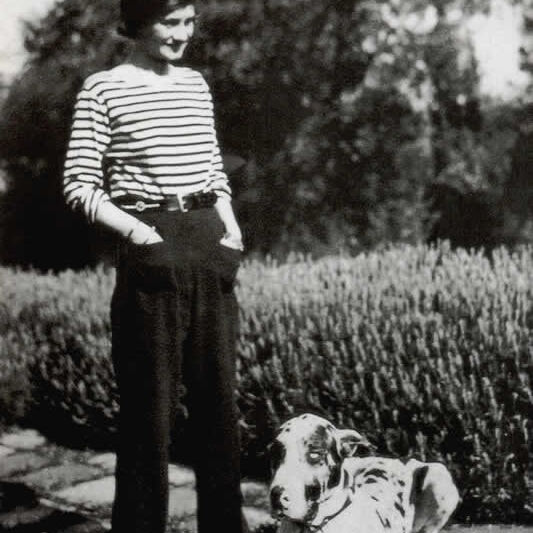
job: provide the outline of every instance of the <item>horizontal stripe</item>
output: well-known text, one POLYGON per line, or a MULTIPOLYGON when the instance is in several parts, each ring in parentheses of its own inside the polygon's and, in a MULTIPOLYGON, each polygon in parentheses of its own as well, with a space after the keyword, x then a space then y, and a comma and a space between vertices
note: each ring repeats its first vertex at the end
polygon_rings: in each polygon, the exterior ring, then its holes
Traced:
POLYGON ((196 115, 207 116, 213 116, 213 107, 205 104, 199 105, 195 103, 187 102, 177 102, 174 100, 165 100, 153 103, 143 102, 134 104, 118 109, 110 109, 109 114, 112 119, 115 120, 119 117, 123 117, 127 114, 133 114, 154 111, 161 115, 161 112, 173 110, 196 115))
POLYGON ((64 174, 66 178, 72 177, 79 178, 79 180, 83 180, 88 177, 96 178, 97 182, 101 180, 103 176, 102 172, 99 168, 98 170, 83 166, 84 165, 77 165, 77 166, 65 169, 64 174))
POLYGON ((111 140, 109 135, 87 128, 79 129, 81 128, 72 128, 71 138, 75 140, 93 140, 103 145, 107 146, 111 140))
POLYGON ((83 113, 100 115, 104 119, 106 112, 106 107, 104 106, 97 100, 91 95, 82 93, 78 99, 75 106, 75 111, 80 114, 83 113))
POLYGON ((141 105, 142 103, 159 102, 168 102, 173 101, 178 104, 181 100, 183 101, 192 102, 192 105, 197 105, 208 106, 213 103, 208 93, 199 93, 189 90, 172 90, 152 92, 145 91, 134 94, 130 91, 122 90, 116 94, 111 98, 107 99, 107 104, 110 110, 115 112, 124 108, 127 108, 132 105, 141 105))
POLYGON ((186 167, 192 165, 211 165, 210 152, 205 152, 202 154, 195 154, 186 157, 182 156, 175 157, 169 156, 146 158, 148 157, 123 158, 124 166, 128 165, 132 167, 149 168, 172 167, 186 167))
POLYGON ((195 185, 202 185, 202 189, 206 179, 198 177, 199 178, 190 177, 186 180, 184 180, 177 185, 171 176, 166 179, 161 179, 156 182, 152 181, 145 183, 137 181, 132 181, 128 179, 112 179, 113 184, 120 186, 120 188, 123 192, 134 193, 137 191, 142 190, 153 194, 164 189, 169 189, 175 191, 181 190, 183 187, 187 187, 195 185))
POLYGON ((96 139, 88 137, 83 137, 75 138, 71 137, 68 150, 73 151, 81 149, 85 149, 92 152, 94 156, 100 158, 102 154, 106 151, 107 145, 108 137, 106 138, 106 142, 99 142, 96 139))
POLYGON ((64 167, 64 192, 68 203, 73 207, 82 209, 90 220, 94 220, 99 204, 129 194, 152 201, 163 194, 200 190, 209 182, 220 180, 220 190, 229 191, 215 132, 212 96, 202 76, 189 68, 180 69, 178 78, 165 80, 150 76, 130 66, 122 66, 90 76, 78 95, 64 167))
POLYGON ((202 180, 186 184, 181 184, 178 186, 161 186, 150 191, 146 191, 141 188, 136 190, 132 189, 128 191, 124 189, 116 189, 111 193, 110 197, 115 200, 131 195, 154 202, 176 194, 179 192, 181 194, 188 194, 192 192, 196 192, 202 190, 204 182, 202 180))
POLYGON ((203 135, 198 135, 191 139, 177 137, 171 134, 165 135, 158 133, 157 135, 149 136, 139 139, 129 139, 126 135, 125 137, 119 136, 114 140, 113 145, 107 152, 112 153, 116 150, 121 151, 129 147, 132 153, 148 148, 152 148, 160 146, 175 146, 179 148, 199 146, 207 147, 208 145, 212 150, 213 138, 213 134, 203 135))
POLYGON ((212 131, 212 127, 210 118, 192 117, 181 120, 178 118, 171 116, 153 118, 149 117, 144 119, 139 119, 130 121, 126 124, 118 124, 115 131, 122 133, 129 133, 141 131, 148 129, 167 128, 174 128, 179 135, 184 129, 197 127, 202 128, 202 131, 212 131))
POLYGON ((138 160, 142 159, 157 164, 165 160, 176 159, 187 161, 189 156, 204 156, 212 153, 209 144, 203 143, 193 145, 194 150, 187 146, 178 146, 174 145, 166 146, 156 146, 128 152, 124 151, 113 150, 112 154, 114 159, 123 161, 138 160), (200 149, 203 145, 205 149, 200 149))
POLYGON ((99 160, 89 159, 82 157, 73 157, 69 156, 66 160, 65 165, 65 169, 78 168, 83 168, 93 170, 97 170, 101 172, 101 163, 99 160))
POLYGON ((156 182, 160 179, 173 179, 179 181, 181 177, 188 177, 209 172, 209 164, 202 165, 192 165, 185 167, 176 167, 178 166, 156 168, 158 167, 146 168, 124 167, 124 171, 128 173, 134 179, 140 180, 142 179, 151 178, 156 182))
MULTIPOLYGON (((120 134, 126 133, 130 133, 135 140, 163 137, 169 137, 175 139, 176 142, 190 142, 194 140, 199 140, 199 138, 204 138, 209 135, 205 127, 206 126, 198 127, 192 126, 188 128, 184 128, 179 132, 177 132, 175 127, 154 126, 146 127, 135 130, 131 132, 122 132, 120 129, 120 134)), ((213 140, 211 134, 211 141, 213 140)))
POLYGON ((139 121, 164 118, 183 119, 202 119, 211 123, 213 122, 213 116, 211 112, 207 110, 187 108, 166 107, 161 109, 149 109, 140 111, 123 113, 112 120, 113 127, 122 126, 139 121))
POLYGON ((134 95, 143 93, 148 95, 152 92, 161 92, 166 91, 170 92, 174 90, 188 90, 195 93, 206 93, 206 87, 202 82, 194 79, 180 81, 165 84, 155 83, 140 83, 122 82, 114 80, 101 81, 87 86, 88 91, 96 93, 105 99, 113 96, 110 92, 114 92, 114 95, 119 91, 130 92, 134 95))

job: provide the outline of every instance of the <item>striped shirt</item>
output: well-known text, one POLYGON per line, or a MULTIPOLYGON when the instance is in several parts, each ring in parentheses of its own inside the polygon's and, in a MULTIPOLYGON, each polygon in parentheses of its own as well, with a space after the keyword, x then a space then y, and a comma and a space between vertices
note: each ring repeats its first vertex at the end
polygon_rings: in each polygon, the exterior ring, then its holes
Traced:
POLYGON ((81 209, 90 221, 94 221, 99 207, 103 202, 126 203, 137 200, 156 202, 176 193, 187 194, 201 190, 210 182, 219 196, 232 194, 224 171, 215 128, 212 98, 207 84, 201 74, 184 66, 166 78, 127 64, 91 75, 85 82, 77 98, 71 134, 65 162, 63 187, 67 204, 76 209, 81 209))

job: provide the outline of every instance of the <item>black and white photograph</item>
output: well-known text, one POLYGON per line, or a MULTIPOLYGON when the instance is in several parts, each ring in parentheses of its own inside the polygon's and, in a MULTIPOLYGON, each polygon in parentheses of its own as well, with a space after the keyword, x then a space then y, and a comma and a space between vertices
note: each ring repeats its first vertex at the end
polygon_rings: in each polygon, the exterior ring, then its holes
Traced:
POLYGON ((533 181, 530 166, 533 143, 533 0, 0 0, 0 533, 533 533, 533 181))

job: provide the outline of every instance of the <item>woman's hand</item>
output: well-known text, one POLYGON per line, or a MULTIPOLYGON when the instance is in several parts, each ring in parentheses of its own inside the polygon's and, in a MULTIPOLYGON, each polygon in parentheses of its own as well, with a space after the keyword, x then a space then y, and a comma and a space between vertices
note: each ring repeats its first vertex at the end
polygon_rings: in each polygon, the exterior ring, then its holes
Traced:
POLYGON ((224 246, 241 251, 245 250, 242 241, 242 237, 240 233, 237 235, 229 233, 226 233, 221 240, 220 243, 224 246))
POLYGON ((242 239, 242 232, 234 214, 230 200, 223 197, 218 199, 217 203, 215 204, 215 208, 221 219, 224 225, 225 233, 221 241, 222 244, 242 251, 244 249, 242 239))
POLYGON ((139 245, 146 245, 158 243, 163 241, 162 237, 158 234, 155 228, 149 226, 142 221, 138 221, 131 230, 127 236, 128 241, 134 244, 139 245))
POLYGON ((242 251, 244 250, 244 247, 242 237, 242 233, 238 224, 234 218, 233 220, 226 224, 225 225, 225 233, 223 237, 220 242, 223 245, 235 249, 242 251))
POLYGON ((95 218, 96 222, 100 223, 119 234, 127 241, 137 245, 148 244, 154 244, 163 240, 156 230, 132 215, 124 211, 110 202, 103 202, 97 210, 95 218))

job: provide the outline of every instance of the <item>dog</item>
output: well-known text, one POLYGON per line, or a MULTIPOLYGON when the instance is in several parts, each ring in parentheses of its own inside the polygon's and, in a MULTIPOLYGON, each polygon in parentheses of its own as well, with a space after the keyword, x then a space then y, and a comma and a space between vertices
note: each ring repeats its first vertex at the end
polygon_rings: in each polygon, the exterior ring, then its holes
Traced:
POLYGON ((272 474, 270 497, 273 516, 280 519, 279 533, 436 533, 444 526, 457 506, 459 494, 448 470, 443 464, 369 456, 356 456, 373 452, 374 448, 366 438, 355 430, 337 428, 327 420, 312 414, 303 414, 284 423, 270 447, 272 474))

